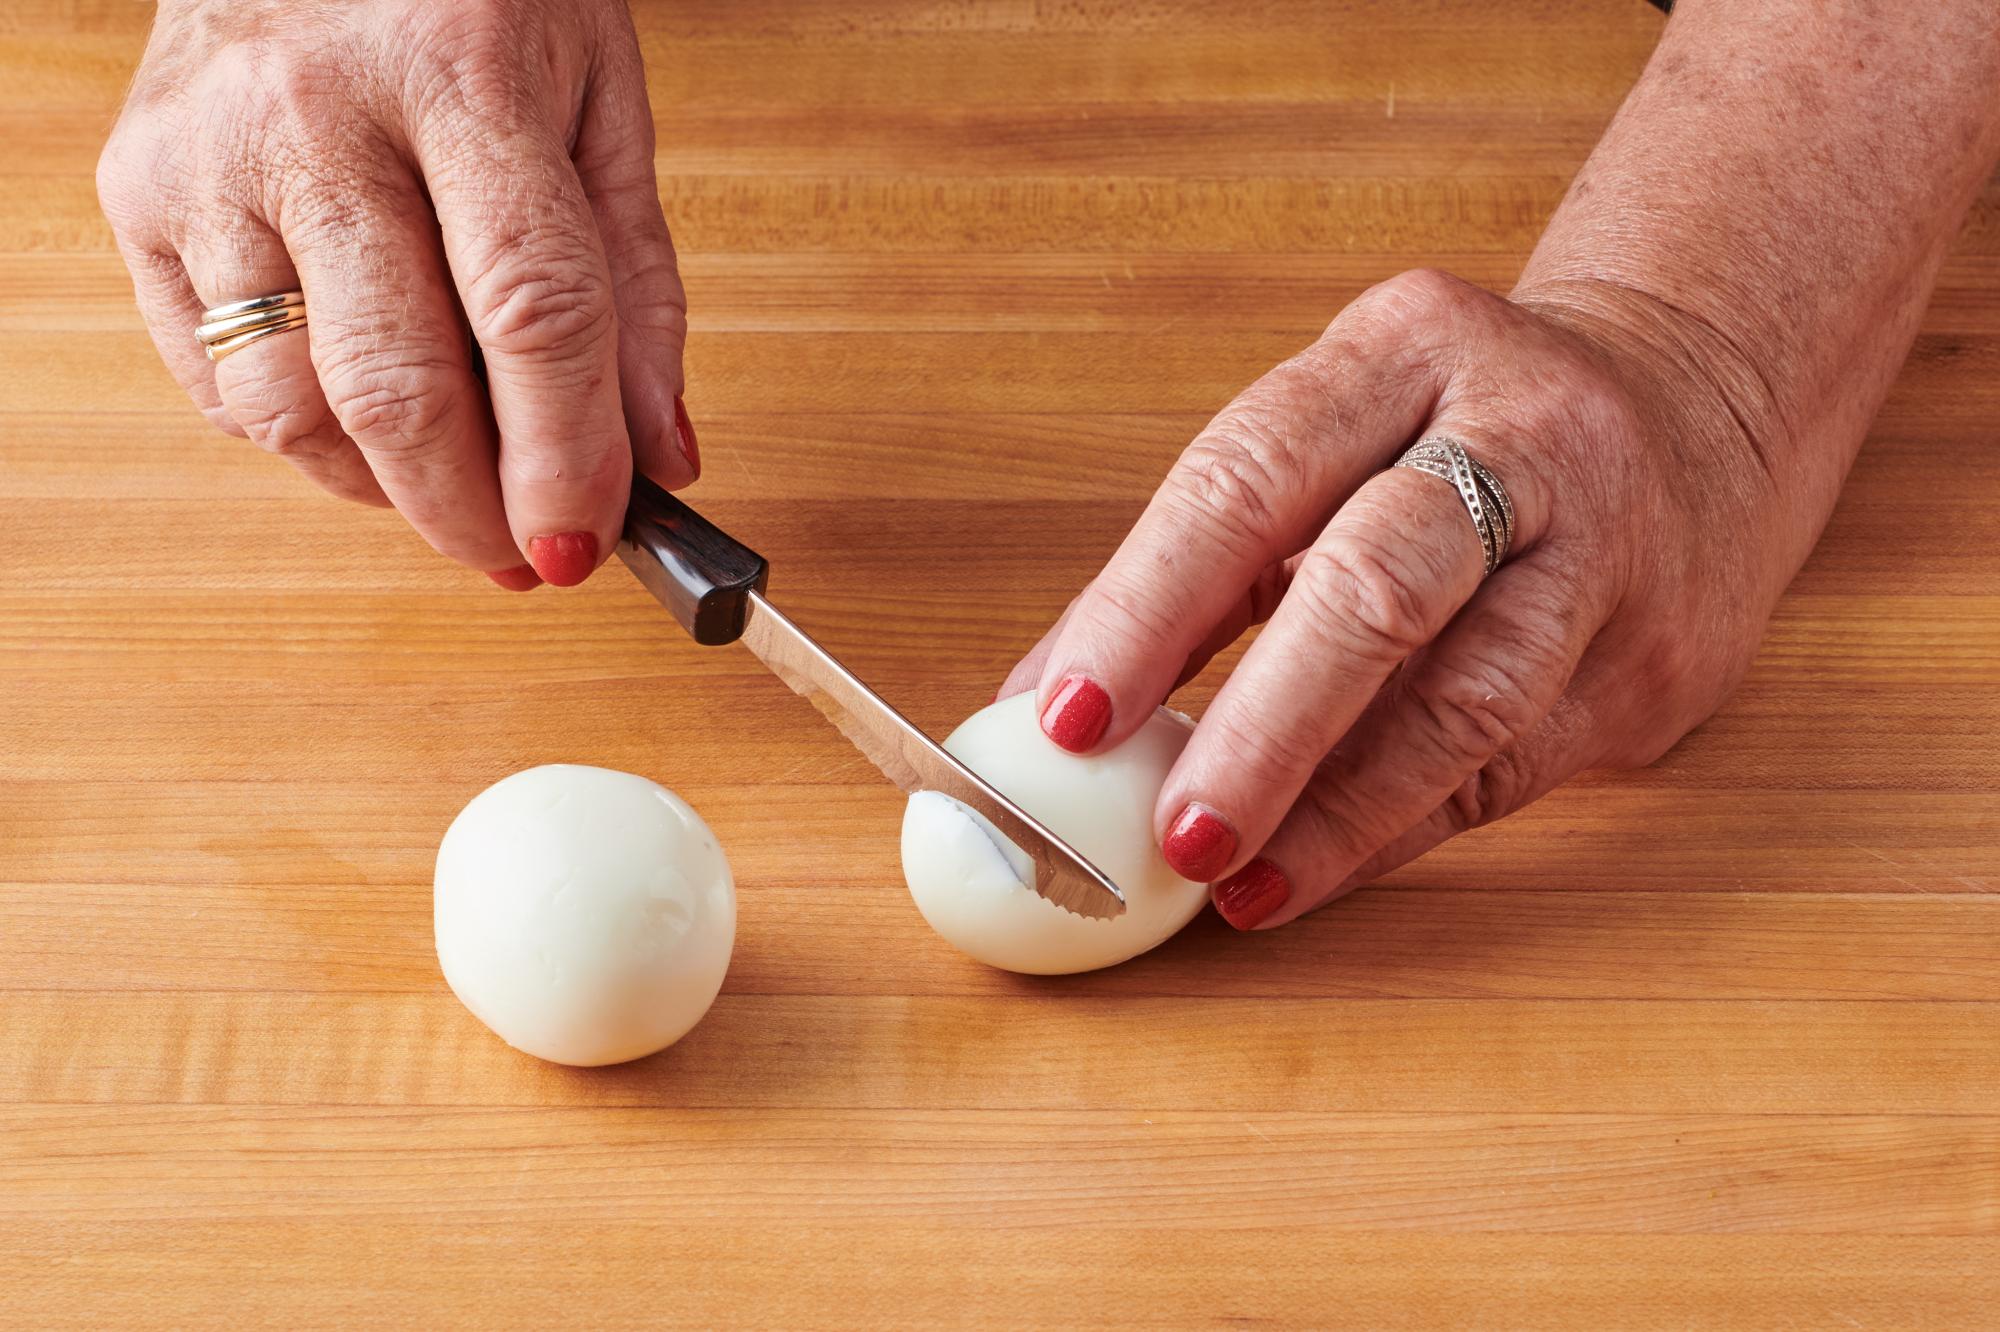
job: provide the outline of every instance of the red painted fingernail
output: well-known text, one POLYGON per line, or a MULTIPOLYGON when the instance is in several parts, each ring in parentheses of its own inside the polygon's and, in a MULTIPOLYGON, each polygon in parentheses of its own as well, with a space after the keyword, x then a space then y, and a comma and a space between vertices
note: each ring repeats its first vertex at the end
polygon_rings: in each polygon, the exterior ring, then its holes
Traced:
POLYGON ((1170 867, 1183 878, 1200 883, 1213 882, 1234 856, 1238 842, 1237 834, 1218 813, 1200 804, 1190 802, 1179 812, 1162 844, 1163 855, 1170 867))
POLYGON ((487 576, 494 582, 506 590, 517 592, 529 591, 542 585, 543 580, 531 565, 524 564, 513 568, 496 571, 488 571, 487 576))
POLYGON ((1063 678, 1040 717, 1040 724, 1046 735, 1058 746, 1072 753, 1083 753, 1092 748, 1103 735, 1110 721, 1111 705, 1108 695, 1101 686, 1081 674, 1063 678))
POLYGON ((674 402, 675 412, 675 426, 680 449, 692 469, 698 474, 700 469, 700 456, 695 431, 683 399, 677 395, 674 402))
POLYGON ((586 579, 598 563, 598 542, 595 534, 587 532, 568 532, 530 538, 529 554, 535 570, 544 581, 559 587, 575 586, 586 579))
POLYGON ((1291 886, 1284 873, 1269 861, 1260 857, 1254 859, 1228 878, 1213 885, 1212 896, 1217 910, 1229 924, 1239 930, 1252 929, 1277 911, 1291 896, 1291 886))

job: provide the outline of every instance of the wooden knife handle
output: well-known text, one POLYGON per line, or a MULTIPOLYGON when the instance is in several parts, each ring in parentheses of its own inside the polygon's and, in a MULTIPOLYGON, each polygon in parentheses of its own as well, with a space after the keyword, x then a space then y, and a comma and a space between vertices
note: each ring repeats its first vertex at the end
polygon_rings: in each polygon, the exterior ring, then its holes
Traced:
POLYGON ((749 608, 749 593, 763 591, 768 577, 768 562, 648 479, 635 475, 619 555, 698 644, 719 645, 735 642, 743 632, 749 608))

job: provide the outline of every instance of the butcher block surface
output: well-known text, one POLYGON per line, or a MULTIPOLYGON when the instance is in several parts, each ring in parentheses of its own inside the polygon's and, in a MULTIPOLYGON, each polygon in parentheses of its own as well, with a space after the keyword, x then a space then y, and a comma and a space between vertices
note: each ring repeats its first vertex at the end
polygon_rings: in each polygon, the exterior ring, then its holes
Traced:
MULTIPOLYGON (((394 514, 342 505, 196 415, 155 358, 93 195, 92 168, 152 12, 118 0, 8 0, 0 44, 0 1322, 31 1326, 657 1323, 880 1327, 1087 1325, 1990 1326, 2000 1268, 2000 188, 1984 192, 1823 542, 1783 602, 1739 696, 1650 771, 1588 778, 1282 932, 1242 937, 1208 913, 1155 954, 1093 976, 1033 980, 982 969, 933 937, 900 882, 900 795, 741 649, 698 649, 615 563, 578 590, 511 595, 433 555, 394 514), (511 770, 559 760, 632 770, 673 786, 708 818, 735 864, 742 910, 733 969, 708 1019, 664 1056, 597 1072, 537 1064, 491 1037, 447 991, 432 951, 430 874, 437 840, 465 800, 511 770)), ((976 708, 1111 550, 1179 448, 1236 389, 1304 345, 1365 285, 1423 263, 1505 289, 1661 27, 1640 0, 1187 3, 1171 0, 712 1, 637 6, 659 132, 660 187, 692 302, 687 395, 707 470, 688 498, 772 561, 772 597, 934 735, 976 708)))

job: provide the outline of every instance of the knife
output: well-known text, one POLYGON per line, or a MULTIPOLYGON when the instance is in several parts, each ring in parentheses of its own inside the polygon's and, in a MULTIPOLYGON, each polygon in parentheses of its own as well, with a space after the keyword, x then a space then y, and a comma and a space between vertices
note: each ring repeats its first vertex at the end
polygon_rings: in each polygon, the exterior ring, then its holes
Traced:
POLYGON ((980 814, 1033 860, 1035 893, 1054 904, 1086 917, 1113 918, 1126 909, 1121 889, 1077 851, 952 756, 866 686, 765 598, 769 563, 649 480, 635 476, 618 556, 700 645, 743 644, 792 690, 812 703, 886 776, 905 792, 939 791, 980 814))

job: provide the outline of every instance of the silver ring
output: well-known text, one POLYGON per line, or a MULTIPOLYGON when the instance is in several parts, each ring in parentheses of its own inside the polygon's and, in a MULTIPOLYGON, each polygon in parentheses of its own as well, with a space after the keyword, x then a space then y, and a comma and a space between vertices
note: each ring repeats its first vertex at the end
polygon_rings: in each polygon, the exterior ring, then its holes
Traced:
POLYGON ((304 327, 307 321, 303 292, 294 290, 266 295, 228 303, 206 309, 195 334, 211 361, 219 361, 228 355, 265 337, 304 327))
POLYGON ((1492 471, 1468 455, 1462 443, 1448 436, 1432 435, 1412 446, 1393 465, 1432 474, 1452 484, 1467 509, 1482 547, 1485 574, 1491 575, 1505 559, 1515 533, 1515 511, 1504 487, 1492 471))

